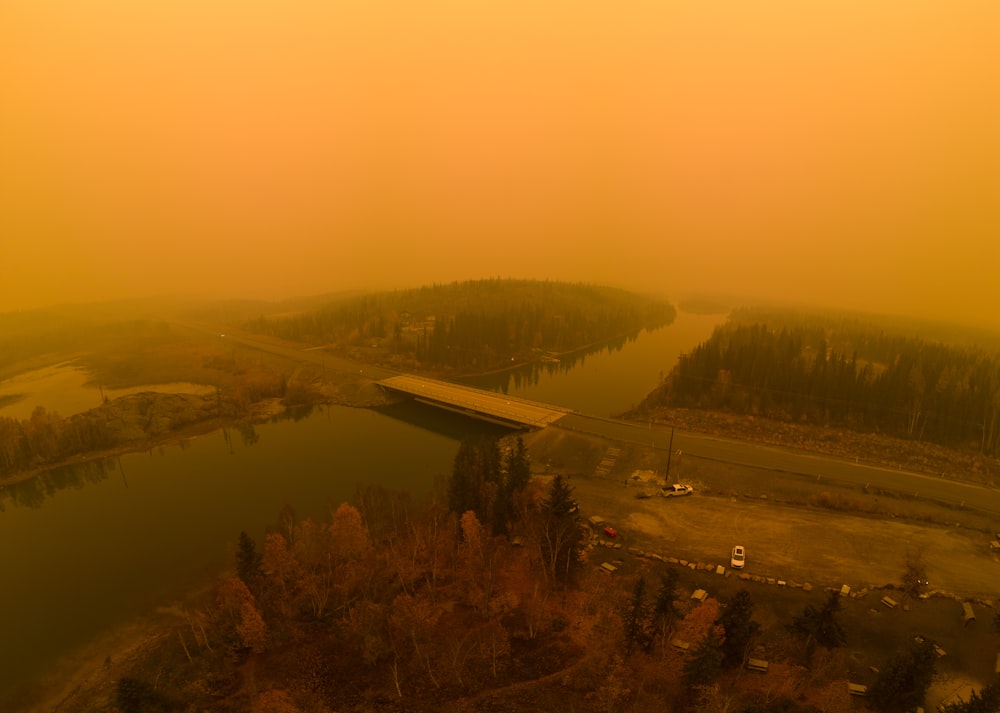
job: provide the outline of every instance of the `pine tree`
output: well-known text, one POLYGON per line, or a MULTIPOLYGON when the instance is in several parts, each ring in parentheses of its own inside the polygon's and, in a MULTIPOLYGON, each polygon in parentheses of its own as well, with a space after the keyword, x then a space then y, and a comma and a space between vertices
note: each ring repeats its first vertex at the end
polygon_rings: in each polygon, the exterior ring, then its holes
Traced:
POLYGON ((639 577, 634 586, 632 595, 623 612, 623 627, 626 645, 626 654, 630 654, 636 644, 642 649, 648 651, 652 641, 650 629, 652 614, 650 605, 646 598, 646 583, 644 577, 639 577))
POLYGON ((478 459, 475 444, 464 440, 460 444, 453 463, 452 475, 448 482, 448 502, 450 510, 459 515, 470 510, 478 512, 481 481, 478 459))
POLYGON ((904 713, 922 706, 927 691, 931 683, 936 668, 936 656, 931 642, 923 641, 898 654, 881 671, 867 694, 871 705, 883 713, 904 713))
POLYGON ((689 691, 699 686, 709 685, 716 680, 722 667, 723 655, 714 629, 710 629, 690 656, 685 660, 683 668, 683 680, 689 691))
POLYGON ((799 616, 796 616, 787 628, 791 631, 805 638, 805 654, 807 665, 811 660, 817 644, 828 649, 836 648, 844 644, 846 640, 845 634, 842 626, 836 617, 841 608, 839 592, 830 592, 824 605, 818 609, 811 605, 807 605, 799 616))
POLYGON ((1000 713, 1000 676, 995 676, 992 682, 980 690, 971 692, 967 701, 960 703, 952 703, 944 706, 943 713, 1000 713))
POLYGON ((576 513, 576 504, 572 496, 572 489, 558 473, 553 479, 549 492, 541 507, 542 530, 541 537, 541 553, 549 574, 557 580, 568 582, 574 577, 578 566, 583 537, 576 513))
POLYGON ((515 445, 508 455, 506 463, 507 481, 511 492, 518 492, 523 490, 531 479, 531 464, 522 438, 518 435, 515 445))
POLYGON ((676 589, 679 576, 676 570, 668 569, 661 572, 661 587, 654 602, 652 614, 655 623, 668 622, 682 616, 676 605, 677 593, 676 589))
POLYGON ((262 555, 256 551, 255 541, 244 531, 240 532, 236 557, 236 563, 237 575, 249 589, 253 590, 261 575, 262 555))
POLYGON ((743 664, 752 638, 759 628, 759 624, 752 619, 754 606, 749 593, 746 589, 740 589, 721 612, 716 624, 723 626, 724 638, 720 646, 723 657, 723 665, 727 667, 736 667, 743 664))

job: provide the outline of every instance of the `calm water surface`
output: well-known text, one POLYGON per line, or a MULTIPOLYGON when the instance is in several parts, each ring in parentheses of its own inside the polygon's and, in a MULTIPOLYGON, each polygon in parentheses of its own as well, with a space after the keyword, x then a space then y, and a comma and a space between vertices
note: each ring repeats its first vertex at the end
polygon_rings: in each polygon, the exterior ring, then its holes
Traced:
MULTIPOLYGON (((56 662, 59 657, 103 631, 175 598, 230 563, 237 535, 244 529, 259 541, 284 504, 291 505, 300 517, 328 518, 328 507, 349 499, 360 482, 407 490, 418 497, 430 491, 435 477, 449 473, 460 440, 501 431, 492 426, 415 404, 406 404, 381 411, 335 407, 320 409, 303 418, 259 425, 247 440, 235 429, 82 470, 55 472, 29 483, 0 489, 0 699, 56 662)), ((681 314, 673 325, 575 359, 477 380, 477 385, 598 415, 617 414, 643 398, 676 361, 677 355, 703 341, 724 318, 681 314)))

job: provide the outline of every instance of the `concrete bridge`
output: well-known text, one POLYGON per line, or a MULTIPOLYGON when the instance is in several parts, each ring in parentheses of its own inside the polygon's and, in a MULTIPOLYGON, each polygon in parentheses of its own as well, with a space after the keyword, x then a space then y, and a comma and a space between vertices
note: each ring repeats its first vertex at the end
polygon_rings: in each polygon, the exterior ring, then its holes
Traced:
POLYGON ((543 428, 569 414, 571 410, 476 388, 428 378, 409 375, 399 375, 375 382, 384 389, 412 396, 418 401, 490 422, 513 427, 543 428))

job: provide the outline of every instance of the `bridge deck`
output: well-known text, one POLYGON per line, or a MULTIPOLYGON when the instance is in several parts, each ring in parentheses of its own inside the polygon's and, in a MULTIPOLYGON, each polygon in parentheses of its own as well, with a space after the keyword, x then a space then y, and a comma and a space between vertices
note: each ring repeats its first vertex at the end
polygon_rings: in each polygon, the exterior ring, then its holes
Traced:
POLYGON ((491 420, 534 427, 543 427, 568 414, 571 410, 470 387, 428 378, 406 375, 401 375, 376 382, 384 388, 414 396, 418 400, 448 409, 491 420))

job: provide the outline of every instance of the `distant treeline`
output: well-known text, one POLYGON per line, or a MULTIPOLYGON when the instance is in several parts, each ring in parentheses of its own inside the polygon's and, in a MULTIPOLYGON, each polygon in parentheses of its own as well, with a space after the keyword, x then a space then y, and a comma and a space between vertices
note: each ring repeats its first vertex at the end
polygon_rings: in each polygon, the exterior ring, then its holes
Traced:
POLYGON ((393 353, 413 358, 422 365, 487 370, 510 364, 511 360, 529 361, 549 355, 578 349, 647 328, 656 328, 671 323, 676 309, 668 303, 608 287, 540 281, 494 279, 430 286, 416 289, 375 294, 342 301, 311 312, 276 318, 258 318, 245 325, 248 330, 308 343, 387 348, 393 353))
POLYGON ((754 313, 736 312, 731 321, 716 330, 710 339, 682 357, 663 385, 648 397, 644 407, 663 405, 690 408, 721 409, 779 419, 834 425, 954 446, 972 446, 988 456, 1000 454, 1000 353, 973 346, 946 345, 887 331, 852 318, 801 319, 753 321, 754 313))
POLYGON ((237 419, 246 416, 251 405, 264 399, 285 396, 286 405, 291 403, 286 395, 287 384, 282 376, 251 375, 237 384, 211 396, 183 394, 139 393, 108 401, 96 408, 66 417, 40 406, 35 408, 30 418, 22 419, 0 416, 0 479, 25 471, 44 468, 78 455, 134 444, 170 435, 183 428, 215 418, 237 419))

